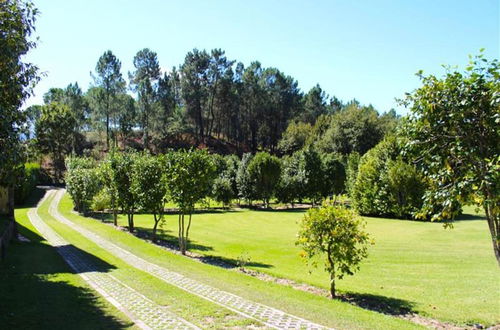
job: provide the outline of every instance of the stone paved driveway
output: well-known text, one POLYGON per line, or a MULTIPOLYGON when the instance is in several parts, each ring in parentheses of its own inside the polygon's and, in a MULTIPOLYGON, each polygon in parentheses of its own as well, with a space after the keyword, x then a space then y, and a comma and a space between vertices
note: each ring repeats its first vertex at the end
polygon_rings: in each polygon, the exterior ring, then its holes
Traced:
MULTIPOLYGON (((111 275, 104 272, 78 249, 71 245, 47 225, 37 213, 37 207, 29 210, 28 215, 30 220, 34 226, 47 241, 50 244, 56 248, 58 252, 70 267, 86 281, 91 287, 97 291, 112 304, 127 315, 139 327, 145 329, 199 329, 196 326, 179 317, 162 306, 157 304, 118 280, 111 275)), ((45 199, 51 193, 47 193, 45 199)))

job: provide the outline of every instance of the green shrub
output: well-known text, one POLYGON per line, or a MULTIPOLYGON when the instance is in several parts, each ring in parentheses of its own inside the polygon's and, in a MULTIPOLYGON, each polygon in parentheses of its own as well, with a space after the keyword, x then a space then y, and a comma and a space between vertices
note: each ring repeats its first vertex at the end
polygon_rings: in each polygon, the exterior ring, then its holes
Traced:
POLYGON ((253 157, 248 166, 248 172, 250 180, 254 188, 255 195, 255 199, 259 199, 263 200, 266 207, 269 207, 269 201, 275 192, 276 187, 280 178, 281 168, 280 161, 277 157, 273 156, 266 152, 259 152, 253 157))
POLYGON ((322 193, 322 197, 324 198, 342 194, 345 191, 346 173, 345 165, 342 159, 342 156, 334 153, 330 153, 328 154, 322 154, 321 156, 323 176, 324 177, 322 193))
POLYGON ((16 204, 20 204, 24 203, 27 198, 30 194, 35 188, 40 181, 42 171, 40 165, 37 163, 24 163, 24 169, 21 174, 15 187, 15 191, 14 195, 16 204))
POLYGON ((361 158, 356 179, 352 187, 351 196, 354 206, 359 213, 364 215, 387 216, 394 216, 402 218, 411 218, 414 214, 420 210, 426 186, 425 178, 416 170, 414 166, 407 163, 399 156, 400 150, 394 137, 390 137, 385 139, 361 158))
POLYGON ((106 189, 102 189, 92 198, 91 209, 94 211, 102 211, 107 210, 111 208, 111 195, 110 195, 108 190, 106 189))
POLYGON ((305 165, 303 154, 302 152, 296 152, 289 156, 283 157, 281 161, 282 165, 282 169, 280 179, 276 189, 276 196, 279 201, 285 203, 291 203, 293 207, 294 201, 301 200, 305 197, 306 178, 304 165, 305 165))
POLYGON ((101 189, 101 182, 97 169, 79 168, 73 168, 67 171, 65 181, 66 179, 66 188, 74 203, 76 210, 85 214, 89 209, 94 197, 101 189))
POLYGON ((212 193, 213 198, 218 202, 222 203, 224 207, 228 206, 231 201, 235 196, 232 188, 230 179, 226 177, 222 176, 215 179, 213 184, 212 193))

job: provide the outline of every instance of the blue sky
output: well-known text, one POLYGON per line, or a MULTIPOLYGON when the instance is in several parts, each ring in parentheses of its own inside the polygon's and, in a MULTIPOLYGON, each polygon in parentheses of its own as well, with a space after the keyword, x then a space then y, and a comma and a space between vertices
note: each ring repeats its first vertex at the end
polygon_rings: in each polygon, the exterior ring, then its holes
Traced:
MULTIPOLYGON (((247 65, 258 59, 265 67, 275 67, 297 79, 302 90, 307 91, 318 82, 327 93, 346 101, 356 97, 363 104, 372 104, 381 112, 397 107, 394 99, 417 87, 420 83, 414 74, 421 69, 428 73, 443 74, 442 64, 465 66, 468 54, 475 54, 483 47, 489 59, 500 57, 500 0, 416 0, 336 1, 290 0, 244 1, 188 0, 178 1, 144 0, 140 1, 80 0, 34 0, 41 13, 36 24, 39 45, 27 58, 48 74, 35 89, 36 96, 26 104, 41 103, 43 94, 51 87, 63 87, 76 80, 84 90, 91 84, 90 74, 101 54, 110 48, 121 61, 124 77, 132 68, 132 58, 138 50, 147 47, 157 52, 161 67, 167 69, 182 63, 187 52, 194 48, 205 49, 222 48, 230 59, 235 59, 247 65)), ((405 113, 404 109, 398 108, 398 112, 405 113)))

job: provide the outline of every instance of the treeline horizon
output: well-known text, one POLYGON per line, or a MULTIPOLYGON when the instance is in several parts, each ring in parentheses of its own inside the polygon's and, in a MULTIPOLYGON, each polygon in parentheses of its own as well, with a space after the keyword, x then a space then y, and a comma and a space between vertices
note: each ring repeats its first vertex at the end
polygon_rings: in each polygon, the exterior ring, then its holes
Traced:
POLYGON ((188 52, 183 63, 167 72, 162 72, 155 52, 147 48, 138 51, 133 60, 134 71, 128 73, 128 84, 121 71, 121 62, 109 49, 98 59, 95 69, 91 74, 94 83, 84 92, 77 82, 71 83, 65 88, 51 88, 43 95, 44 105, 33 105, 25 111, 29 119, 27 138, 34 137, 40 151, 51 152, 43 146, 56 136, 67 136, 59 148, 61 153, 87 154, 96 148, 107 152, 112 145, 124 148, 145 149, 155 152, 163 152, 169 148, 180 148, 206 146, 219 153, 244 153, 265 150, 275 154, 289 154, 307 145, 317 145, 322 150, 347 154, 354 152, 362 154, 377 144, 387 132, 393 130, 399 117, 393 109, 381 114, 371 105, 363 106, 355 99, 345 103, 334 96, 329 96, 318 84, 305 93, 300 90, 297 80, 274 67, 264 67, 256 60, 246 67, 243 63, 228 59, 222 49, 214 49, 209 52, 196 49, 188 52), (50 134, 47 123, 50 119, 67 123, 64 128, 72 131, 50 134), (92 131, 104 135, 105 145, 98 145, 102 142, 91 135, 92 131), (34 136, 28 132, 34 127, 34 136))

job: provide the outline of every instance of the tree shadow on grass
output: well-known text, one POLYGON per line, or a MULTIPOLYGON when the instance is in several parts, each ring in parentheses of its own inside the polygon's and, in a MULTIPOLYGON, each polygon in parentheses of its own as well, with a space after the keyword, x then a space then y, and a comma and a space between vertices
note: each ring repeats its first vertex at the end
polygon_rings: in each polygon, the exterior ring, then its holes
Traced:
MULTIPOLYGON (((241 264, 241 260, 218 256, 212 255, 203 255, 191 254, 190 256, 195 259, 204 263, 213 265, 228 269, 239 267, 241 264)), ((172 250, 179 251, 178 244, 178 240, 177 236, 172 235, 173 231, 160 229, 158 232, 156 245, 162 246, 172 250)), ((188 244, 188 249, 205 252, 215 250, 212 246, 203 245, 189 239, 188 244)), ((135 235, 142 239, 152 239, 152 229, 143 227, 136 227, 135 235)), ((268 268, 274 267, 272 265, 259 262, 255 262, 250 260, 250 261, 245 262, 245 266, 268 268)))
MULTIPOLYGON (((157 234, 157 241, 155 244, 174 250, 178 250, 178 237, 173 235, 173 231, 164 229, 158 229, 157 234)), ((148 240, 152 240, 152 228, 144 227, 135 227, 134 235, 139 238, 148 240)), ((196 243, 190 239, 188 242, 188 249, 195 249, 199 251, 213 251, 213 247, 196 243)))
MULTIPOLYGON (((42 243, 43 238, 36 233, 23 226, 19 225, 19 232, 24 236, 30 239, 30 242, 13 242, 4 262, 0 264, 0 291, 2 295, 0 302, 0 323, 4 329, 118 329, 130 327, 132 323, 125 323, 116 317, 105 312, 103 302, 91 289, 72 282, 76 279, 63 274, 73 273, 70 268, 52 246, 42 243)), ((68 245, 60 248, 79 254, 92 262, 99 271, 104 271, 114 268, 100 259, 72 246, 68 245)))
POLYGON ((250 208, 250 210, 254 211, 263 212, 282 213, 305 213, 307 210, 307 208, 282 208, 278 209, 268 208, 262 208, 256 207, 258 208, 250 208))
POLYGON ((243 261, 244 265, 242 264, 242 260, 234 259, 220 256, 210 255, 206 255, 197 257, 195 258, 204 263, 218 266, 223 268, 230 269, 237 267, 252 267, 265 268, 267 269, 275 267, 269 264, 253 261, 243 261))
POLYGON ((409 314, 414 313, 413 309, 416 305, 414 303, 406 300, 395 298, 383 296, 364 293, 347 292, 340 296, 340 300, 347 302, 365 309, 375 311, 377 312, 395 316, 401 316, 409 314))
POLYGON ((454 221, 458 221, 456 222, 463 221, 485 221, 486 219, 484 215, 479 214, 475 214, 465 213, 467 214, 462 214, 455 219, 454 221))

